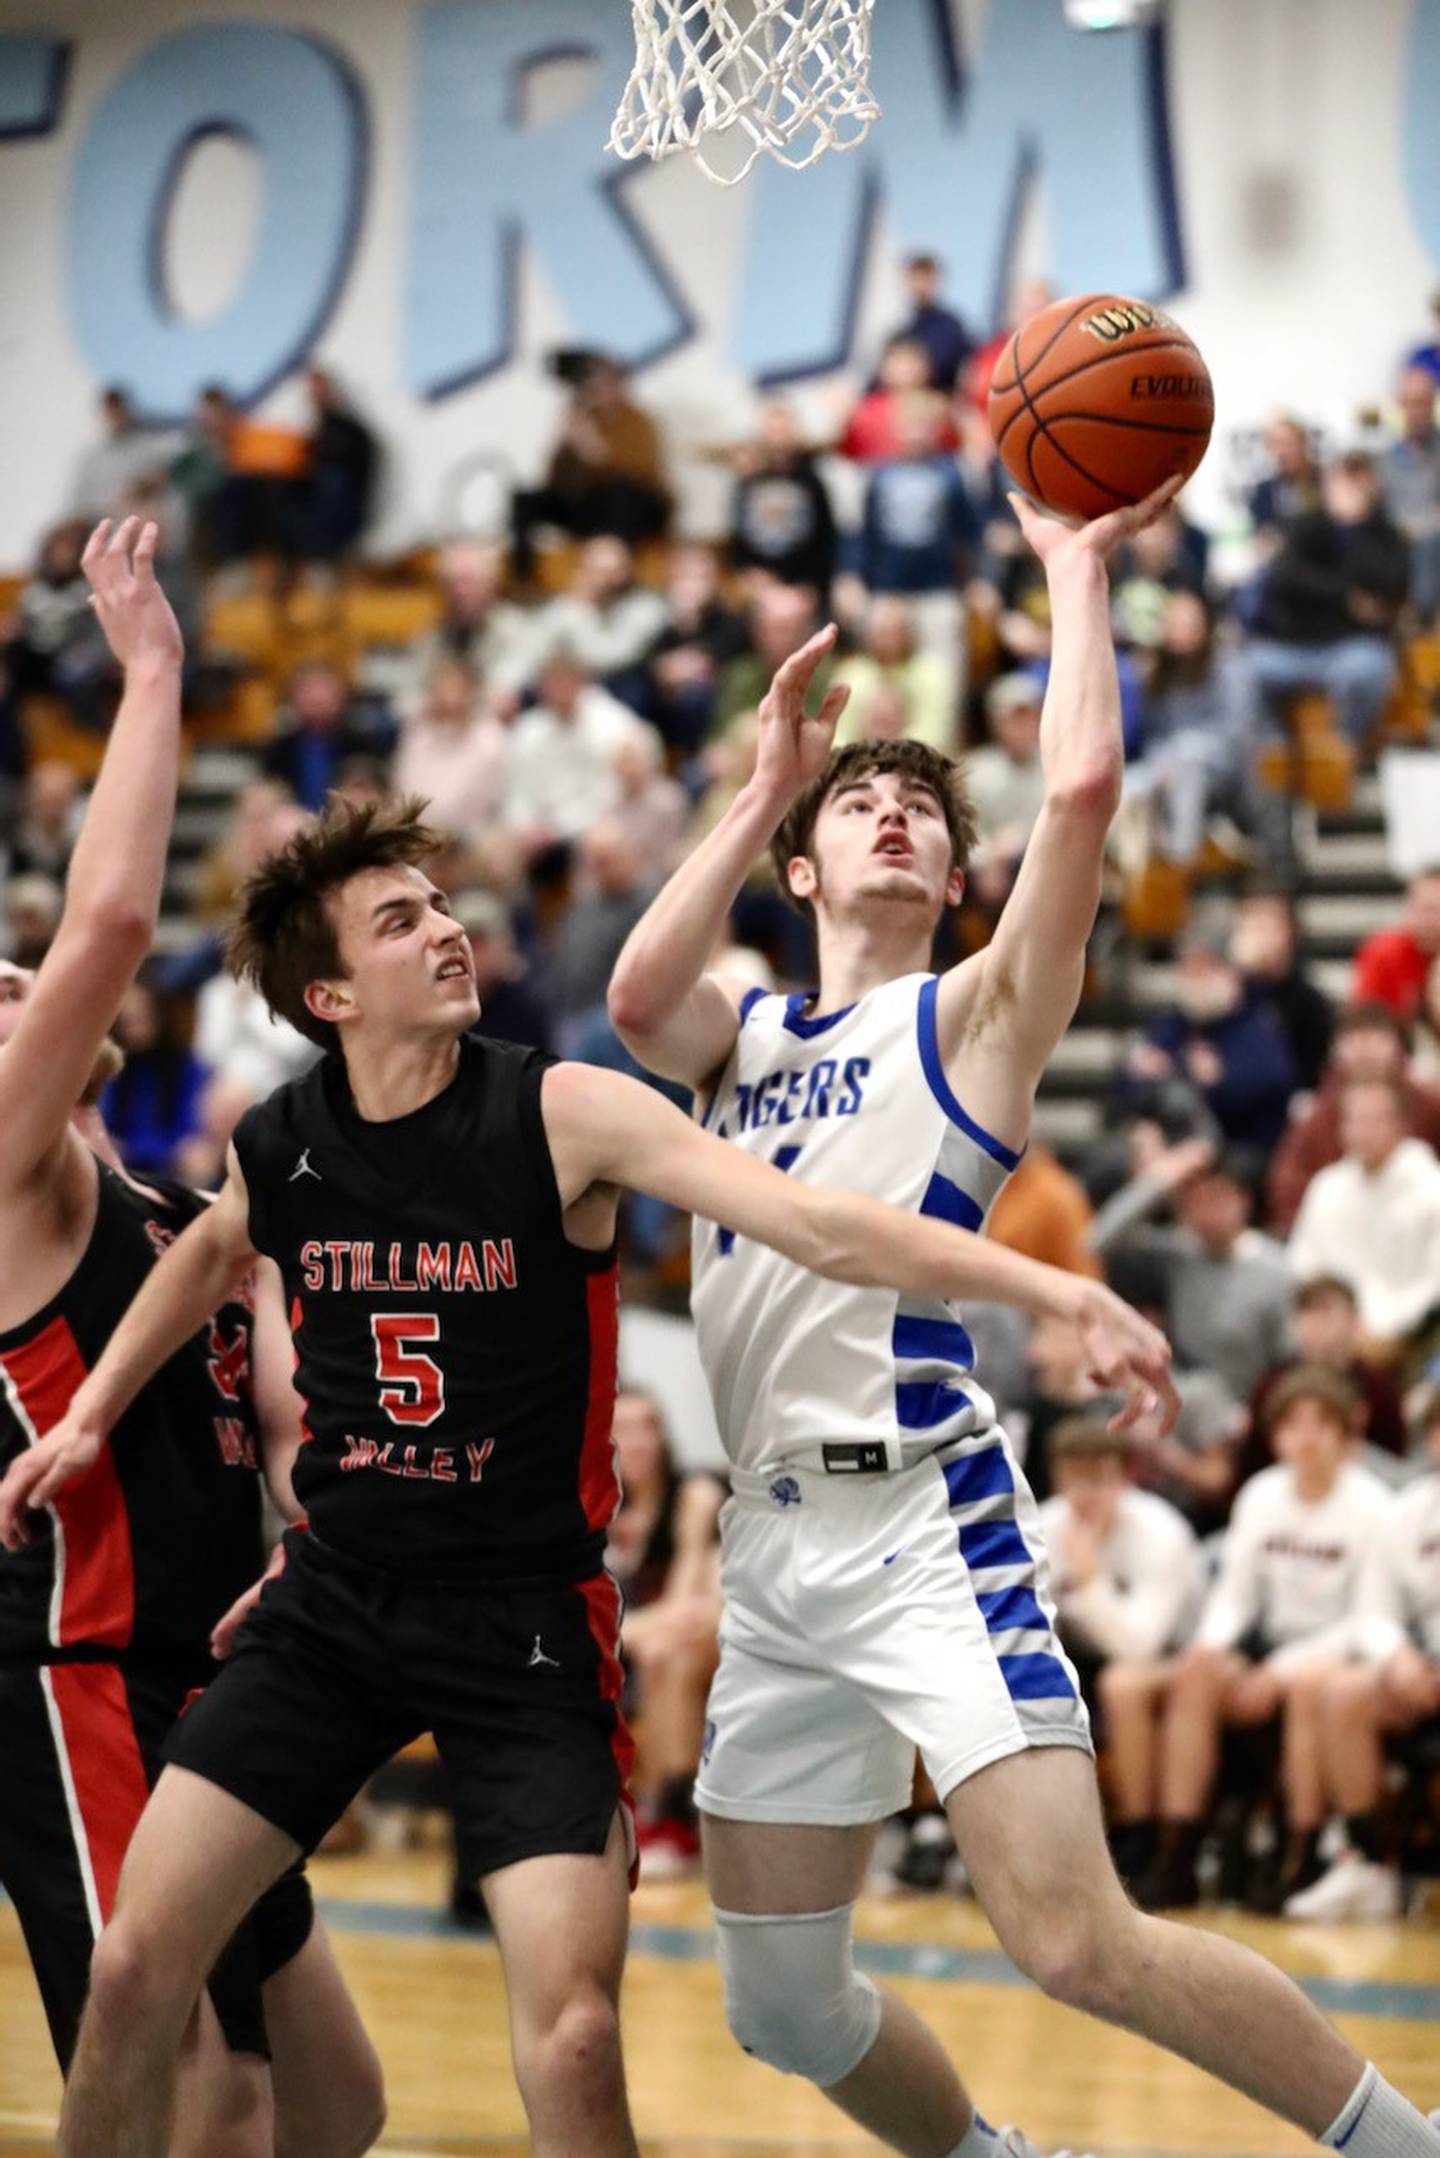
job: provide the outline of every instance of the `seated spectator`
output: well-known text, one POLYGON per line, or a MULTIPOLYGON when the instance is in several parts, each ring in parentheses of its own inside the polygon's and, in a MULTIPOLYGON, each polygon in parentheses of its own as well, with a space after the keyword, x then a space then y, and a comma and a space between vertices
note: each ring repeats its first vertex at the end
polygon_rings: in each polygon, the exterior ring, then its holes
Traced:
POLYGON ((937 652, 917 648, 913 608, 904 597, 881 595, 868 604, 861 650, 836 664, 833 680, 850 685, 850 699, 835 731, 835 747, 874 738, 908 738, 920 740, 945 753, 953 753, 956 745, 958 674, 937 652))
POLYGON ((1324 1876, 1285 1904, 1286 1918, 1317 1922, 1399 1917, 1404 1894, 1395 1852, 1387 1847, 1383 1805, 1386 1781, 1386 1742, 1440 1717, 1440 1441, 1440 1403, 1428 1412, 1421 1430, 1428 1472, 1396 1494, 1371 1546, 1359 1583, 1355 1644, 1360 1661, 1333 1672, 1323 1707, 1324 1753, 1331 1806, 1344 1821, 1344 1844, 1324 1876))
POLYGON ((1383 1004, 1404 1020, 1413 1016, 1430 966, 1440 952, 1440 865, 1425 868, 1409 880, 1406 912, 1395 929, 1376 931, 1361 946, 1356 956, 1351 992, 1353 1001, 1383 1004))
POLYGON ((1092 1247, 1110 1263, 1111 1255, 1141 1258, 1154 1274, 1167 1328, 1180 1363, 1218 1374, 1236 1402, 1247 1402, 1262 1375, 1284 1357, 1294 1285, 1280 1247, 1248 1235, 1253 1205, 1253 1158, 1234 1150, 1212 1159, 1203 1141, 1178 1146, 1101 1208, 1092 1231, 1092 1247), (1168 1199, 1173 1207, 1175 1226, 1148 1230, 1138 1225, 1168 1199))
POLYGON ((1355 1439, 1397 1459, 1406 1456, 1409 1444, 1400 1394, 1390 1374, 1363 1357, 1364 1341, 1356 1292, 1349 1281, 1337 1275, 1323 1275, 1301 1282, 1290 1318, 1295 1352, 1261 1377, 1250 1400, 1250 1432, 1239 1459, 1242 1482, 1272 1464, 1267 1408, 1271 1393, 1297 1365, 1328 1368, 1339 1373, 1351 1388, 1356 1403, 1355 1439))
POLYGON ((1349 1083, 1339 1101, 1341 1159, 1316 1173, 1302 1199, 1287 1253, 1292 1270, 1301 1281, 1319 1275, 1338 1275, 1355 1285, 1364 1335, 1375 1351, 1388 1354, 1403 1347, 1440 1303, 1440 1161, 1431 1147, 1407 1134, 1407 1105, 1401 1085, 1393 1079, 1367 1079, 1349 1083))
POLYGON ((477 888, 457 894, 452 910, 467 934, 474 962, 477 990, 481 1005, 480 1029, 488 1036, 553 1053, 552 1025, 548 1009, 533 983, 528 965, 517 945, 508 908, 496 894, 477 888))
POLYGON ((960 316, 940 303, 941 264, 937 256, 927 252, 909 254, 902 267, 911 313, 891 339, 922 346, 928 359, 928 387, 948 394, 956 389, 962 370, 976 348, 960 316))
POLYGON ((584 664, 562 648, 551 655, 539 678, 539 702, 518 718, 510 734, 505 820, 518 828, 527 852, 533 855, 558 842, 568 842, 617 807, 622 789, 613 759, 623 739, 646 739, 654 730, 594 681, 584 664))
MULTIPOLYGON (((837 454, 862 464, 881 463, 906 454, 901 423, 905 407, 912 406, 917 396, 931 398, 929 354, 923 344, 903 337, 890 340, 882 357, 875 386, 866 391, 850 415, 835 446, 837 454)), ((943 416, 936 426, 934 450, 953 452, 960 446, 954 419, 942 404, 939 408, 943 416)))
POLYGON ((698 1870, 700 1843, 692 1789, 703 1742, 705 1700, 718 1657, 718 1631, 721 1612, 718 1519, 725 1488, 708 1473, 683 1475, 676 1469, 656 1401, 650 1394, 622 1385, 615 1401, 613 1435, 623 1499, 610 1525, 605 1564, 625 1592, 620 1650, 627 1664, 642 1746, 638 1834, 645 1870, 652 1879, 698 1870))
POLYGON ((559 1028, 563 1054, 570 1052, 576 1032, 591 1014, 604 1007, 609 983, 622 948, 654 896, 657 881, 616 819, 608 816, 591 824, 580 837, 576 852, 576 903, 563 915, 547 967, 547 989, 559 1028))
MULTIPOLYGON (((240 1111, 309 1069, 320 1053, 315 1045, 282 1018, 272 1013, 257 988, 221 969, 199 989, 192 1050, 205 1071, 240 1095, 240 1111)), ((215 1104, 211 1104, 209 1122, 214 1123, 215 1104)))
MULTIPOLYGON (((724 736, 736 721, 758 709, 778 668, 817 631, 816 597, 810 588, 766 583, 755 592, 749 614, 749 649, 726 666, 719 678, 710 731, 712 741, 724 736)), ((834 677, 835 659, 828 654, 816 669, 806 707, 817 714, 834 677)))
POLYGON ((238 790, 222 833, 201 858, 195 888, 194 911, 202 923, 227 926, 243 884, 263 860, 283 846, 306 819, 281 781, 258 779, 238 790))
POLYGON ((616 746, 612 762, 620 793, 609 819, 623 832, 648 874, 658 882, 669 875, 681 860, 690 814, 690 801, 681 783, 665 774, 661 741, 653 731, 625 737, 616 746))
POLYGON ((5 659, 10 680, 20 697, 43 691, 71 702, 76 682, 96 680, 103 671, 105 642, 89 603, 90 590, 80 565, 88 533, 81 522, 68 522, 49 530, 42 541, 34 568, 19 595, 5 659))
POLYGON ((945 445, 947 417, 932 392, 904 400, 896 416, 896 450, 890 458, 876 461, 868 484, 861 525, 853 546, 853 572, 866 592, 905 594, 914 601, 921 642, 953 664, 959 663, 960 590, 970 571, 980 536, 978 520, 956 458, 945 445))
POLYGON ((1424 367, 1409 366, 1402 371, 1395 391, 1401 426, 1399 438, 1384 452, 1381 468, 1383 499, 1389 516, 1411 544, 1411 601, 1421 625, 1432 624, 1440 601, 1440 430, 1436 423, 1437 381, 1424 367))
POLYGON ((33 872, 12 878, 3 888, 4 925, 2 941, 6 958, 16 966, 34 971, 38 969, 50 947, 64 906, 62 885, 49 876, 33 872))
POLYGON ((687 754, 696 750, 710 729, 720 671, 748 649, 746 621, 722 597, 720 564, 715 549, 700 542, 680 543, 671 550, 665 595, 666 619, 647 656, 648 679, 642 711, 658 729, 666 744, 687 754))
POLYGON ((979 844, 971 864, 972 874, 995 862, 1003 869, 1002 899, 1008 892, 1044 800, 1044 779, 1038 751, 1044 688, 1033 674, 1018 670, 1001 676, 986 689, 983 708, 991 740, 970 753, 965 763, 966 783, 978 818, 979 844))
POLYGON ((1370 1002, 1343 1007, 1336 1017, 1333 1042, 1315 1099, 1291 1120, 1272 1158, 1268 1183, 1268 1226, 1280 1238, 1290 1235, 1306 1189, 1320 1170, 1339 1160, 1342 1152, 1340 1098, 1350 1084, 1367 1079, 1385 1080, 1402 1087, 1408 1132, 1432 1147, 1440 1146, 1440 1088, 1414 1078, 1407 1062, 1407 1038, 1404 1024, 1385 1004, 1370 1002))
POLYGON ((1157 1794, 1160 1827, 1156 1859, 1135 1890, 1144 1907, 1182 1907, 1199 1902, 1196 1866, 1225 1729, 1283 1722, 1281 1775, 1286 1831, 1274 1870, 1247 1885, 1246 1901, 1255 1909, 1273 1911, 1319 1876, 1318 1842, 1325 1820, 1319 1724, 1325 1685, 1351 1647, 1360 1573, 1390 1505, 1383 1486, 1351 1460, 1354 1397, 1334 1371, 1301 1367, 1274 1389, 1268 1409, 1276 1463, 1242 1488, 1222 1547, 1219 1576, 1207 1601, 1192 1647, 1180 1660, 1163 1691, 1163 1721, 1134 1732, 1136 1784, 1142 1771, 1157 1794))
POLYGON ((429 677, 422 702, 403 718, 393 768, 393 784, 397 793, 419 795, 431 805, 432 822, 461 834, 491 821, 499 812, 505 796, 509 730, 487 710, 480 682, 465 662, 452 659, 439 662, 429 677))
POLYGON ((1126 789, 1154 803, 1159 850, 1171 860, 1189 865, 1199 857, 1211 817, 1222 812, 1249 829, 1255 821, 1253 770, 1260 730, 1257 684, 1243 648, 1219 640, 1213 614, 1199 592, 1180 590, 1162 597, 1159 644, 1145 693, 1141 757, 1126 770, 1126 789))
POLYGON ((1341 731, 1357 747, 1363 746, 1378 722, 1398 676, 1394 632, 1409 589, 1409 544, 1382 507, 1376 466, 1364 453, 1350 453, 1325 472, 1323 508, 1295 519, 1266 573, 1250 653, 1262 693, 1274 718, 1283 725, 1290 698, 1301 691, 1321 691, 1333 699, 1341 731))
POLYGON ((644 698, 637 671, 663 629, 666 617, 666 604, 659 592, 635 584, 633 554, 624 541, 604 534, 585 543, 571 588, 541 608, 535 624, 541 666, 552 651, 563 647, 604 684, 632 705, 644 698))
POLYGON ((762 570, 783 583, 811 586, 825 604, 836 564, 837 533, 829 491, 817 469, 813 452, 803 443, 792 408, 778 401, 762 408, 755 437, 737 453, 738 473, 730 508, 731 560, 737 570, 762 570))
POLYGON ((415 645, 405 685, 419 689, 442 658, 462 661, 486 686, 493 704, 504 698, 518 706, 518 694, 532 673, 536 657, 534 615, 504 598, 505 562, 502 548, 490 542, 459 538, 443 547, 438 565, 443 614, 437 627, 415 645))
POLYGON ((261 768, 265 776, 283 783, 303 809, 318 812, 335 785, 342 765, 352 757, 388 753, 394 730, 370 702, 352 697, 340 668, 325 658, 300 660, 290 675, 286 702, 277 717, 277 731, 262 753, 261 768))
POLYGON ((1328 997, 1309 976, 1299 955, 1299 930, 1293 899, 1282 891, 1255 886, 1242 897, 1235 912, 1229 955, 1240 971, 1248 994, 1258 994, 1278 1016, 1289 1042, 1300 1087, 1310 1089, 1321 1084, 1335 1029, 1335 1013, 1328 997))
POLYGON ((1204 599, 1209 545, 1207 534, 1186 519, 1178 504, 1172 503, 1150 524, 1137 533, 1117 555, 1112 582, 1112 617, 1119 642, 1149 649, 1161 644, 1168 598, 1180 592, 1204 599))
POLYGON ((1181 939, 1175 970, 1175 1006, 1152 1021, 1144 1041, 1132 1048, 1115 1086, 1120 1101, 1138 1100, 1141 1088, 1159 1078, 1181 1077, 1193 1087, 1227 1141, 1267 1154, 1283 1132, 1298 1078, 1289 1040, 1274 1009, 1245 980, 1230 954, 1228 925, 1219 917, 1196 917, 1181 939))
POLYGON ((189 550, 201 568, 209 568, 245 552, 242 535, 236 536, 230 490, 232 479, 230 445, 236 413, 223 387, 214 383, 201 388, 169 467, 169 484, 180 502, 189 550))
POLYGON ((1048 1436, 1051 1495, 1040 1510, 1062 1643, 1078 1671, 1087 1703, 1103 1709, 1103 1734, 1110 1773, 1112 1844, 1121 1878, 1133 1879, 1152 1858, 1155 1795, 1149 1777, 1152 1745, 1128 1743, 1136 1716, 1153 1717, 1151 1702, 1166 1657, 1187 1645, 1203 1598, 1204 1572, 1197 1540, 1185 1518, 1159 1496, 1137 1489, 1131 1477, 1129 1439, 1095 1415, 1066 1418, 1048 1436))
POLYGON ((189 1047, 177 999, 162 994, 142 975, 126 994, 112 1032, 124 1055, 124 1067, 105 1091, 101 1105, 105 1120, 128 1169, 137 1176, 173 1174, 179 1149, 199 1129, 201 1105, 209 1074, 189 1047))
POLYGON ((308 468, 300 484, 295 507, 295 552, 306 561, 335 563, 352 550, 370 520, 379 473, 379 446, 373 432, 329 370, 311 366, 305 377, 314 415, 308 446, 308 468))
POLYGON ((1103 1271, 1088 1242, 1094 1215, 1083 1186, 1042 1142, 1032 1138, 1019 1164, 1002 1188, 987 1218, 986 1233, 999 1243, 1032 1258, 1068 1271, 1098 1277, 1103 1271))
POLYGON ((141 422, 128 391, 112 384, 102 391, 100 399, 101 437, 79 457, 71 485, 70 508, 75 518, 88 528, 104 517, 113 517, 138 480, 164 475, 175 450, 173 437, 141 422))
POLYGON ((516 492, 512 508, 514 574, 525 581, 534 574, 534 532, 540 524, 552 524, 580 539, 610 533, 633 545, 662 536, 669 522, 672 500, 665 480, 661 436, 654 420, 630 398, 624 372, 612 358, 596 353, 561 355, 561 366, 572 396, 542 487, 516 492))
POLYGON ((1299 518, 1321 510, 1323 504, 1322 473, 1309 433, 1301 421, 1288 414, 1281 414, 1271 421, 1265 432, 1265 444, 1272 470, 1251 489, 1247 505, 1252 526, 1267 560, 1276 551, 1291 525, 1299 518))
POLYGON ((22 787, 9 855, 9 874, 16 877, 35 873, 63 884, 83 813, 82 785, 73 767, 57 760, 48 760, 32 767, 22 787))

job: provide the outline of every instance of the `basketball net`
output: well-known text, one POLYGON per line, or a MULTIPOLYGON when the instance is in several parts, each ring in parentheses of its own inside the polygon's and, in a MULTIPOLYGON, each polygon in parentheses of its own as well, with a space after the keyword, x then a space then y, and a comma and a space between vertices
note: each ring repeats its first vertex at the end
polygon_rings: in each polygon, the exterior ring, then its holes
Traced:
POLYGON ((880 112, 868 86, 873 0, 631 0, 637 50, 635 66, 613 122, 608 147, 624 159, 645 155, 654 161, 690 149, 709 178, 726 187, 744 178, 762 153, 797 171, 811 165, 828 150, 855 147, 880 112), (709 138, 727 136, 739 129, 743 161, 735 171, 711 162, 709 138))

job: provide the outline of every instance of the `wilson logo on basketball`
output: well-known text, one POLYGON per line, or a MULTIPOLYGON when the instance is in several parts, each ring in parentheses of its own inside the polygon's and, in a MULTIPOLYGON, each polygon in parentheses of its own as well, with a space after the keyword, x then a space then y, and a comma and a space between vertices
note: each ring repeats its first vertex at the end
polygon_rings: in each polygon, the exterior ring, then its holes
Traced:
POLYGON ((1110 344, 1135 331, 1157 327, 1170 328, 1175 326, 1168 316, 1141 303, 1128 303, 1102 310, 1084 320, 1083 328, 1102 343, 1110 344))

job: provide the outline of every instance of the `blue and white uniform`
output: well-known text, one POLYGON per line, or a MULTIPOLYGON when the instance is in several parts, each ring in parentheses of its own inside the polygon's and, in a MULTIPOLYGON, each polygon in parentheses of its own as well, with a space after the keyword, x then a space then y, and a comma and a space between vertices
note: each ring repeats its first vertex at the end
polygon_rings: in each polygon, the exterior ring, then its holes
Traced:
MULTIPOLYGON (((979 1378, 962 1314, 946 1302, 830 1282, 749 1241, 697 1220, 693 1236, 693 1307, 700 1349, 732 1471, 733 1498, 724 1515, 725 1617, 696 1799, 705 1811, 731 1818, 826 1823, 876 1821, 908 1803, 917 1748, 941 1796, 979 1768, 1032 1744, 1090 1745, 1088 1718, 1057 1636, 1037 1509, 979 1378)), ((805 997, 749 996, 736 1047, 705 1115, 707 1128, 793 1174, 978 1230, 1019 1156, 972 1121, 950 1088, 937 1048, 935 977, 915 974, 884 984, 844 1011, 810 1018, 805 997)))

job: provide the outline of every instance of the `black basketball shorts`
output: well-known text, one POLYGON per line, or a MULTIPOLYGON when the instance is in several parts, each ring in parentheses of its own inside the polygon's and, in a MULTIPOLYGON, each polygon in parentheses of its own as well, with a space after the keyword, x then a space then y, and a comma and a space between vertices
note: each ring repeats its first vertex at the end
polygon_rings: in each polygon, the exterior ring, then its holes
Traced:
MULTIPOLYGON (((190 1690, 194 1671, 130 1658, 125 1663, 79 1662, 40 1666, 0 1666, 0 1728, 5 1734, 0 1783, 0 1881, 16 1907, 62 2070, 67 2073, 88 1987, 90 1960, 97 1935, 110 1916, 124 1855, 163 1762, 164 1745, 190 1690)), ((297 1873, 277 1884, 233 1939, 211 1977, 209 1990, 230 2050, 269 2057, 260 1987, 305 1944, 314 1918, 308 1883, 297 1873)))
POLYGON ((379 1767, 422 1734, 432 1733, 452 1787, 459 1866, 473 1880, 532 1856, 603 1851, 618 1806, 631 1821, 627 1780, 634 1749, 620 1712, 619 1589, 606 1573, 578 1583, 525 1582, 448 1586, 393 1575, 336 1553, 308 1531, 286 1534, 286 1564, 243 1627, 230 1661, 175 1731, 167 1758, 217 1784, 310 1851, 379 1767))

